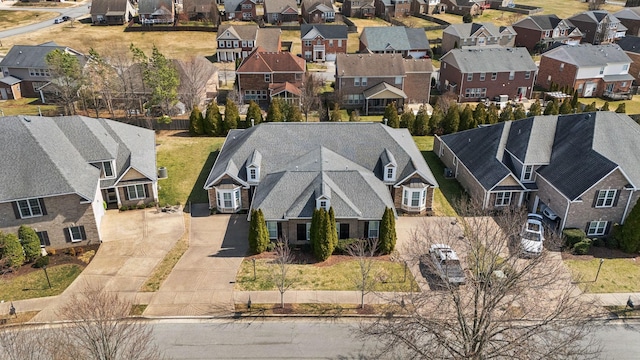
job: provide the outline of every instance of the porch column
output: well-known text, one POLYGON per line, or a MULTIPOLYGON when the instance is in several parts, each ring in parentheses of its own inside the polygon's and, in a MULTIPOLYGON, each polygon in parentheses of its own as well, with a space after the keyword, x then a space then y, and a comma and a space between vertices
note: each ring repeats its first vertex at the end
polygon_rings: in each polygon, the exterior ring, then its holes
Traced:
MULTIPOLYGON (((121 200, 119 193, 119 188, 117 187, 113 188, 115 189, 117 202, 118 207, 119 209, 122 205, 121 200)), ((123 190, 126 191, 126 190, 127 189, 123 190)))
POLYGON ((520 192, 518 203, 518 207, 520 207, 522 204, 524 192, 520 192))

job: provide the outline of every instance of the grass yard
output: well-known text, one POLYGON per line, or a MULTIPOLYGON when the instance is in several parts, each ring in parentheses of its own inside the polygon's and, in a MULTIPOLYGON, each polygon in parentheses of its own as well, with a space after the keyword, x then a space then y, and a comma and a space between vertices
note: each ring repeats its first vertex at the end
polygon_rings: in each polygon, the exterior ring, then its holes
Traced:
POLYGON ((59 111, 56 105, 47 104, 39 105, 40 103, 38 99, 30 98, 23 98, 16 100, 0 100, 0 117, 3 113, 5 116, 20 115, 39 115, 38 107, 44 116, 53 116, 58 115, 59 111))
POLYGON ((385 314, 392 313, 397 314, 406 311, 399 306, 386 304, 365 304, 364 310, 360 306, 355 304, 336 304, 314 303, 285 303, 284 309, 280 308, 280 304, 252 304, 251 309, 248 309, 246 304, 235 304, 235 311, 246 316, 257 316, 283 314, 291 314, 335 316, 371 314, 385 314))
POLYGON ((13 277, 5 275, 0 278, 0 300, 11 301, 51 296, 59 295, 71 284, 82 271, 84 267, 74 264, 66 264, 64 265, 52 266, 47 268, 47 272, 51 283, 51 288, 49 288, 44 271, 34 271, 27 274, 13 277))
MULTIPOLYGON (((609 107, 610 111, 615 111, 620 103, 626 103, 626 114, 640 114, 640 95, 635 95, 632 100, 609 101, 609 107)), ((596 98, 579 98, 579 102, 588 105, 595 101, 598 108, 602 107, 607 100, 596 98)))
MULTIPOLYGON (((291 264, 289 272, 293 284, 290 290, 320 290, 353 291, 357 290, 357 278, 360 273, 359 266, 356 260, 345 260, 329 266, 323 266, 323 263, 317 264, 291 264)), ((410 291, 418 288, 410 270, 407 270, 406 282, 404 279, 404 263, 378 260, 375 261, 370 274, 375 281, 374 291, 410 291)), ((235 290, 246 291, 263 291, 278 290, 273 280, 272 271, 275 271, 276 265, 272 264, 272 259, 261 258, 256 260, 256 280, 253 279, 253 262, 249 259, 245 259, 242 263, 236 279, 235 290)), ((335 254, 329 259, 335 259, 335 254)))
POLYGON ((27 25, 51 19, 56 17, 60 14, 55 12, 37 11, 26 11, 22 10, 16 11, 0 10, 0 31, 8 29, 27 25))
POLYGON ((627 258, 605 259, 600 272, 597 282, 594 282, 599 264, 599 259, 594 258, 589 260, 564 260, 572 275, 572 279, 576 282, 582 291, 592 293, 640 292, 640 264, 635 260, 638 258, 627 258))
POLYGON ((183 136, 183 133, 174 133, 162 134, 157 137, 157 165, 167 167, 169 178, 158 180, 160 204, 185 204, 189 201, 196 203, 208 202, 207 194, 203 187, 209 172, 223 143, 224 138, 218 137, 195 137, 183 136))
MULTIPOLYGON (((575 14, 588 10, 588 2, 578 1, 580 0, 566 0, 562 1, 554 0, 516 0, 515 3, 522 5, 534 6, 543 8, 543 12, 540 14, 555 14, 561 19, 570 17, 575 14)), ((603 4, 602 9, 611 12, 616 12, 618 11, 623 7, 609 4, 603 4)))
POLYGON ((390 23, 389 23, 382 19, 377 17, 375 18, 370 19, 350 18, 350 19, 357 27, 358 33, 361 33, 364 28, 369 27, 390 26, 390 23))

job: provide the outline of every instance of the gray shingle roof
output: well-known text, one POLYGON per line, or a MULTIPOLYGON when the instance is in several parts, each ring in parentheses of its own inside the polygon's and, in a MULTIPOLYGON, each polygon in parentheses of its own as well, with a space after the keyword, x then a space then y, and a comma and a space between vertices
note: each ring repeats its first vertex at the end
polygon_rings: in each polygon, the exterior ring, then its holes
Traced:
POLYGON ((601 66, 606 64, 619 63, 630 63, 631 59, 628 56, 617 44, 593 45, 586 43, 585 44, 560 46, 546 52, 541 56, 552 58, 579 66, 601 66))
POLYGON ((52 42, 51 42, 40 45, 14 45, 7 54, 4 59, 0 62, 0 66, 11 68, 47 68, 48 66, 45 59, 47 54, 56 49, 63 51, 68 52, 77 56, 81 64, 85 63, 84 55, 72 49, 63 46, 59 46, 52 42))
POLYGON ((205 188, 211 188, 225 173, 244 182, 247 178, 246 167, 256 149, 262 154, 260 173, 261 181, 256 191, 253 206, 262 208, 266 218, 282 218, 285 213, 301 216, 314 208, 319 186, 326 184, 331 190, 331 201, 338 215, 343 217, 360 212, 360 218, 380 218, 382 205, 393 207, 389 192, 382 180, 382 157, 387 151, 392 154, 398 166, 397 177, 398 182, 417 171, 430 185, 437 186, 437 182, 406 129, 393 129, 378 123, 266 123, 244 130, 235 130, 230 132, 205 184, 205 188), (308 208, 308 201, 313 201, 312 207, 308 208))
POLYGON ((430 73, 433 69, 432 64, 430 59, 403 59, 400 54, 337 54, 336 61, 336 71, 338 77, 379 77, 402 76, 409 72, 414 73, 430 73))
POLYGON ((497 72, 520 71, 536 71, 537 67, 526 48, 522 47, 516 48, 503 48, 501 47, 480 49, 482 48, 477 48, 455 49, 451 50, 441 58, 441 62, 445 62, 459 69, 463 73, 497 72))
MULTIPOLYGON (((474 34, 483 27, 488 33, 489 31, 490 36, 500 36, 501 31, 505 30, 504 27, 499 28, 492 23, 485 22, 483 23, 470 23, 452 24, 445 28, 444 32, 449 33, 456 35, 461 38, 465 38, 470 36, 474 34)), ((507 26, 506 29, 515 34, 515 32, 511 26, 507 26)))
MULTIPOLYGON (((65 117, 54 117, 13 116, 3 118, 0 122, 0 149, 4 155, 0 159, 0 166, 3 170, 0 174, 0 201, 4 202, 23 198, 51 196, 74 193, 88 200, 93 200, 101 171, 89 163, 115 159, 119 174, 130 165, 153 181, 156 179, 155 164, 155 139, 153 131, 143 129, 109 120, 88 118, 79 116, 65 117)), ((110 186, 104 182, 100 186, 110 186)))
POLYGON ((427 39, 426 32, 421 28, 410 28, 399 26, 392 26, 390 27, 365 27, 360 37, 360 41, 371 51, 383 51, 391 48, 398 51, 402 51, 424 49, 429 49, 429 43, 427 39))
POLYGON ((348 27, 345 25, 338 25, 316 24, 301 24, 301 38, 304 38, 311 30, 315 29, 323 38, 328 39, 348 39, 348 27))
POLYGON ((93 0, 91 4, 91 9, 90 11, 91 15, 102 15, 108 12, 118 12, 124 14, 127 8, 127 4, 130 0, 93 0))
POLYGON ((628 36, 622 37, 624 38, 619 39, 617 43, 620 48, 625 51, 634 53, 639 54, 640 52, 640 37, 627 35, 628 36))
POLYGON ((151 14, 161 8, 172 10, 173 8, 173 0, 139 0, 138 5, 138 12, 141 14, 151 14))

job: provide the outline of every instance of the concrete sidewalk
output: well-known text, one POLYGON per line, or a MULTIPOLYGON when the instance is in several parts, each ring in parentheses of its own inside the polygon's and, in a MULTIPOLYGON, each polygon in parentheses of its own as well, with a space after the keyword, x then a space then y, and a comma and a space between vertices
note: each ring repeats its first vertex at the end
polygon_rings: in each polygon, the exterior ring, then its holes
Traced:
MULTIPOLYGON (((334 304, 361 304, 361 292, 357 291, 301 291, 289 290, 284 293, 284 303, 311 303, 334 304)), ((263 303, 261 304, 280 303, 280 291, 234 291, 234 302, 237 304, 246 304, 250 298, 253 304, 263 303)), ((400 301, 402 298, 410 293, 399 293, 385 292, 383 293, 373 293, 365 294, 364 300, 365 304, 386 304, 395 301, 400 301)))

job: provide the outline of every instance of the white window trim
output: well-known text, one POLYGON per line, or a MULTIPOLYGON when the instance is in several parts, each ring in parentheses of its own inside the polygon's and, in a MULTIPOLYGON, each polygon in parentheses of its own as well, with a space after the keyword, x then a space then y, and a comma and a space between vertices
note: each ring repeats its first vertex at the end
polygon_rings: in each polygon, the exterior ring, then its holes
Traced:
POLYGON ((256 166, 252 166, 247 168, 247 177, 249 181, 256 182, 259 180, 260 176, 259 172, 259 168, 255 167, 256 166), (255 174, 252 174, 252 170, 256 171, 255 172, 255 174))
POLYGON ((393 166, 387 165, 389 166, 385 166, 384 173, 384 181, 395 181, 396 179, 396 170, 395 166, 393 166), (391 173, 388 171, 391 170, 391 173))
POLYGON ((138 200, 145 199, 146 197, 146 193, 144 184, 135 184, 137 185, 132 185, 126 186, 127 195, 129 200, 138 200), (134 194, 134 196, 131 195, 134 194))
POLYGON ((267 220, 266 225, 269 235, 269 239, 277 240, 278 236, 277 231, 277 222, 273 221, 268 221, 267 220), (275 235, 274 237, 272 234, 273 232, 275 235))
POLYGON ((41 204, 39 198, 30 198, 28 199, 18 200, 16 203, 20 214, 20 218, 23 219, 38 217, 43 216, 43 212, 41 204), (23 208, 20 204, 22 201, 26 204, 30 214, 23 214, 23 208), (34 213, 34 208, 38 208, 39 213, 34 213), (35 201, 37 204, 35 205, 31 204, 31 201, 35 201))
POLYGON ((217 207, 218 209, 223 211, 227 210, 231 210, 236 211, 241 207, 241 193, 240 195, 241 187, 237 187, 232 189, 216 189, 217 207), (226 207, 225 205, 224 194, 230 194, 231 207, 226 207))
POLYGON ((533 182, 534 173, 533 169, 534 171, 533 165, 525 165, 523 166, 522 175, 522 181, 525 182, 533 182))
POLYGON ((102 164, 102 175, 103 175, 102 179, 112 179, 116 178, 116 173, 115 173, 113 161, 103 161, 102 164), (105 165, 108 164, 111 170, 111 175, 107 175, 105 169, 105 165))
POLYGON ((509 206, 511 202, 512 193, 508 191, 503 191, 505 192, 498 192, 496 193, 495 206, 498 207, 505 206, 509 206))
POLYGON ((331 207, 330 200, 324 197, 323 197, 316 199, 316 209, 324 208, 327 211, 329 211, 330 207, 331 207), (324 202, 324 207, 323 205, 324 202))
POLYGON ((589 223, 589 227, 587 233, 588 236, 600 236, 605 234, 608 223, 607 221, 592 221, 589 223))
POLYGON ((403 186, 402 197, 402 209, 409 211, 420 211, 426 209, 426 198, 427 188, 412 188, 403 186), (418 193, 418 205, 413 205, 414 194, 418 193))
POLYGON ((82 233, 79 226, 68 227, 69 237, 72 243, 74 243, 82 241, 82 233), (75 238, 74 236, 73 229, 77 229, 79 237, 80 238, 75 238))
POLYGON ((379 236, 380 221, 369 221, 368 232, 367 236, 369 237, 367 238, 378 238, 379 236), (376 226, 371 226, 374 225, 376 226))
POLYGON ((597 195, 596 204, 595 208, 604 208, 613 207, 617 193, 617 189, 608 189, 606 190, 599 190, 597 195), (600 201, 601 199, 603 203, 599 205, 600 201), (603 196, 600 195, 603 194, 603 196))

